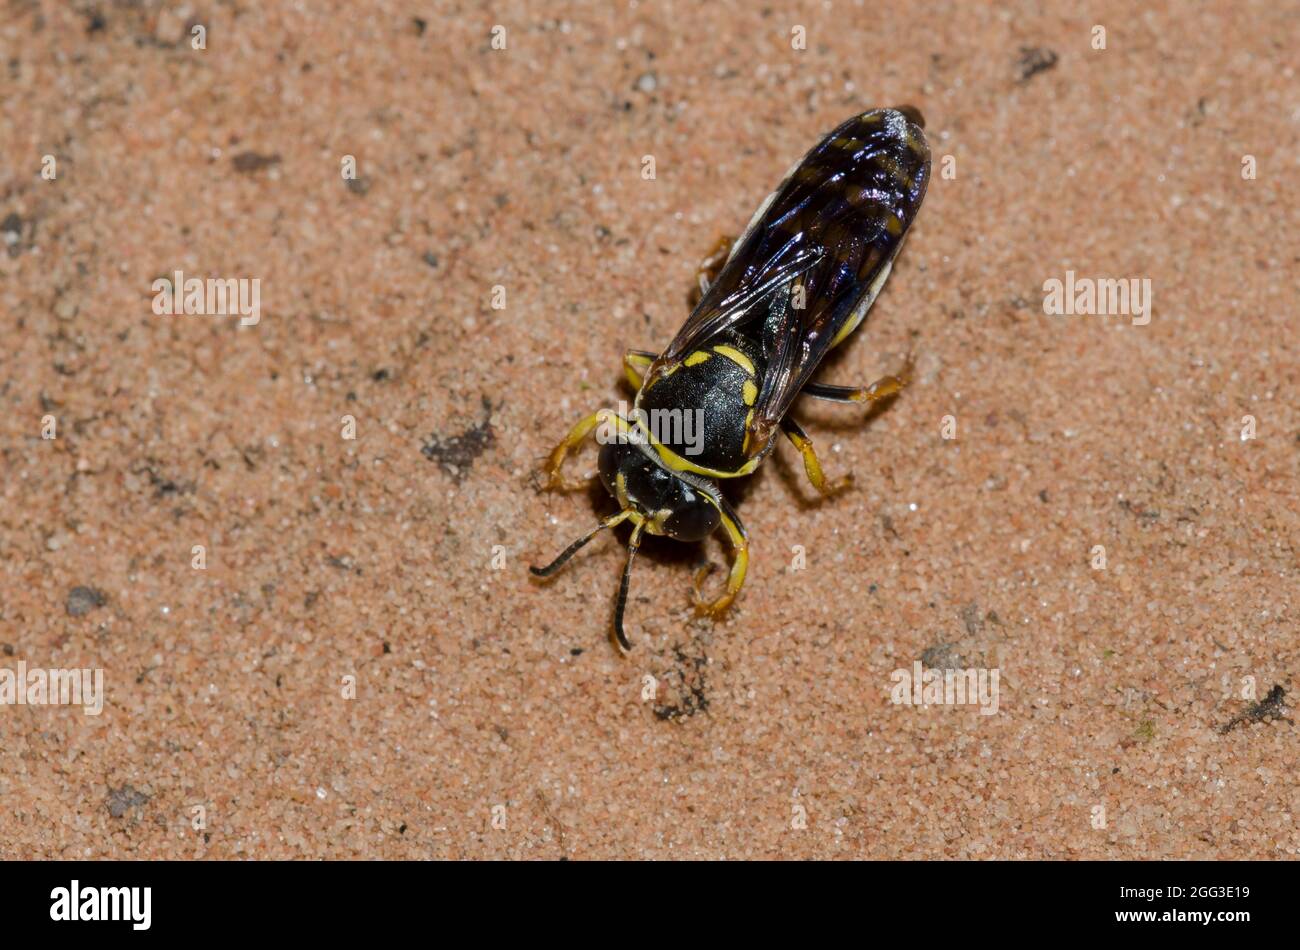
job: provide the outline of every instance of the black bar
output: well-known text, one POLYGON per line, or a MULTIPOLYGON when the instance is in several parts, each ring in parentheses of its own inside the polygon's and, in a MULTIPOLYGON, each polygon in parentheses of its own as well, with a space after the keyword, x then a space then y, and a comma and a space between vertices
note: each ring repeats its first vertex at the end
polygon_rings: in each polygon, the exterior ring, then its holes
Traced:
MULTIPOLYGON (((633 929, 690 926, 694 938, 714 927, 730 939, 751 930, 760 936, 782 921, 806 933, 845 931, 873 938, 892 933, 900 939, 1006 933, 1092 935, 1132 933, 1144 936, 1206 934, 1219 941, 1247 937, 1290 924, 1294 870, 1291 864, 1212 862, 957 863, 622 863, 617 866, 577 861, 541 867, 536 863, 14 862, 0 864, 6 937, 42 932, 79 938, 111 933, 124 938, 238 937, 363 937, 465 924, 478 931, 531 921, 540 933, 587 932, 600 915, 615 913, 609 924, 633 929), (143 890, 117 921, 51 920, 70 905, 74 879, 84 909, 101 906, 102 888, 150 888, 148 929, 136 930, 129 909, 143 919, 143 890)), ((105 906, 125 895, 114 890, 105 906)))

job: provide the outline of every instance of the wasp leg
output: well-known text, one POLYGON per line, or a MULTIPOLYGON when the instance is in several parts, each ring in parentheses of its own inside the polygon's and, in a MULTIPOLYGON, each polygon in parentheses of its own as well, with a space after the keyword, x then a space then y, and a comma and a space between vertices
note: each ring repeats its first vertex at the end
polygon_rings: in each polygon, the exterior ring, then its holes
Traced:
POLYGON ((698 613, 716 618, 730 606, 744 584, 748 562, 748 542, 745 529, 726 501, 720 503, 721 523, 725 530, 732 549, 732 562, 725 592, 713 601, 706 601, 703 595, 703 583, 714 569, 714 565, 708 563, 696 573, 693 586, 693 601, 698 613))
POLYGON ((696 273, 697 289, 692 291, 690 298, 690 303, 693 308, 708 290, 727 261, 734 243, 734 238, 722 235, 707 256, 700 262, 696 273))
POLYGON ((827 482, 812 441, 793 418, 788 416, 780 422, 782 430, 801 454, 807 476, 818 492, 827 497, 840 491, 852 484, 853 474, 849 473, 832 482, 827 482))
POLYGON ((806 384, 800 392, 822 400, 844 403, 860 403, 870 405, 898 394, 911 382, 913 359, 909 356, 902 371, 897 375, 885 376, 868 386, 857 388, 815 383, 806 384))
POLYGON ((647 351, 633 350, 627 350, 623 360, 625 375, 633 388, 639 391, 642 386, 645 373, 658 355, 647 351))
POLYGON ((562 490, 566 491, 584 488, 590 483, 592 476, 579 480, 567 480, 561 474, 561 469, 568 452, 578 446, 599 425, 604 424, 614 426, 619 433, 627 434, 628 425, 615 411, 608 409, 602 409, 580 420, 550 454, 545 469, 548 476, 546 490, 562 490))

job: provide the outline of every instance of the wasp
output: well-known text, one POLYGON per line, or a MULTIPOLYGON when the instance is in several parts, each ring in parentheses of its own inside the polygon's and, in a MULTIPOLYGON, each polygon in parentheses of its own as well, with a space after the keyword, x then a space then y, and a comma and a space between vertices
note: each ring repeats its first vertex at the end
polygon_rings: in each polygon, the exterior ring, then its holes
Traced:
POLYGON ((778 429, 800 452, 808 479, 824 497, 850 484, 851 474, 833 481, 826 478, 811 439, 789 413, 800 394, 833 402, 869 405, 897 394, 909 383, 910 367, 865 387, 835 386, 810 380, 824 357, 860 325, 882 288, 926 193, 931 163, 919 110, 905 106, 864 112, 840 124, 798 162, 756 212, 739 240, 723 242, 699 272, 700 296, 685 324, 661 353, 630 349, 623 358, 624 373, 637 393, 630 418, 606 408, 581 419, 546 460, 547 488, 581 488, 560 474, 567 455, 596 430, 600 443, 599 478, 620 509, 532 574, 549 578, 600 531, 628 521, 633 526, 616 602, 613 633, 621 649, 631 649, 623 621, 632 567, 643 533, 695 543, 722 529, 732 552, 726 587, 713 601, 703 595, 711 565, 696 573, 692 597, 700 613, 716 617, 732 603, 743 586, 749 562, 749 541, 741 520, 720 491, 719 480, 751 475, 774 446, 778 429), (689 425, 656 426, 653 419, 698 419, 696 438, 687 438, 689 425))

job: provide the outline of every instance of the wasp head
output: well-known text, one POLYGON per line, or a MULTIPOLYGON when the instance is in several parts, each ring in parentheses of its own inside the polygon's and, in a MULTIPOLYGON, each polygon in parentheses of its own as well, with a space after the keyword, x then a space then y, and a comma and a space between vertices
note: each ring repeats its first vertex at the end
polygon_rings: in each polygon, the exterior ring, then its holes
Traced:
POLYGON ((703 488, 663 468, 630 441, 615 441, 603 445, 599 459, 600 477, 607 491, 618 500, 621 509, 633 511, 633 522, 644 522, 646 532, 687 542, 702 540, 718 528, 721 516, 717 503, 703 488))
POLYGON ((706 485, 670 472, 660 466, 630 440, 607 442, 602 448, 599 459, 599 473, 604 486, 619 503, 620 511, 605 519, 587 534, 574 542, 547 566, 529 568, 536 577, 550 577, 600 531, 630 520, 634 527, 628 543, 629 552, 622 576, 615 609, 614 632, 620 646, 625 650, 632 648, 624 632, 623 622, 632 566, 643 532, 670 537, 682 541, 699 541, 712 533, 721 523, 721 502, 706 489, 706 485))

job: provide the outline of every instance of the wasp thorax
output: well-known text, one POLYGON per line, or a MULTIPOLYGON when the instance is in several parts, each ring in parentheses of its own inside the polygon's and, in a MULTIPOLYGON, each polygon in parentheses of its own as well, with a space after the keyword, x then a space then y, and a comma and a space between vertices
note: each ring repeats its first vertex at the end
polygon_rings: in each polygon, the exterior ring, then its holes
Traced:
POLYGON ((710 535, 720 525, 720 512, 713 500, 702 490, 658 465, 635 445, 624 442, 610 442, 602 447, 599 458, 599 469, 602 482, 623 508, 631 508, 646 520, 646 530, 653 534, 661 534, 683 541, 698 541, 710 535))

